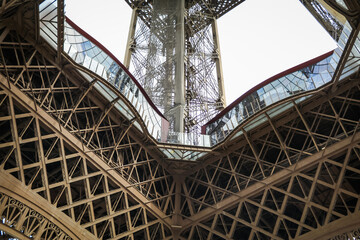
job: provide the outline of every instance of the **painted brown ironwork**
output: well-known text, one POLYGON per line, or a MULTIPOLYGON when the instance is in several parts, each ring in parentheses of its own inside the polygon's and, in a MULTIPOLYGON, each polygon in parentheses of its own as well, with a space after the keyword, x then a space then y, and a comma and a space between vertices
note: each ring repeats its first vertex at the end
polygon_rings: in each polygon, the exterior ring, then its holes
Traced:
POLYGON ((41 214, 25 205, 21 202, 0 192, 0 214, 2 222, 0 228, 5 229, 5 233, 1 234, 3 236, 8 236, 17 237, 21 239, 28 239, 32 238, 39 239, 60 239, 69 240, 73 239, 65 233, 57 226, 42 215, 41 214), (14 235, 7 234, 6 230, 11 230, 9 231, 14 235), (11 232, 14 229, 16 233, 11 232))
MULTIPOLYGON (((155 235, 164 233, 161 226, 166 222, 166 217, 161 210, 157 210, 156 196, 152 196, 150 189, 144 190, 143 185, 155 185, 159 179, 156 166, 147 180, 139 183, 132 179, 130 174, 126 174, 125 166, 121 171, 117 171, 116 165, 107 164, 78 140, 70 144, 64 138, 63 134, 73 137, 71 133, 65 130, 55 121, 46 124, 46 120, 39 116, 47 112, 33 109, 27 109, 18 102, 27 99, 18 92, 16 96, 12 95, 2 94, 2 107, 9 109, 8 116, 3 118, 2 126, 7 128, 2 130, 2 136, 10 142, 1 145, 1 154, 4 158, 1 163, 2 170, 14 181, 20 181, 28 187, 27 191, 33 191, 53 205, 75 222, 77 222, 96 236, 107 238, 121 234, 125 235, 123 225, 120 229, 113 221, 126 223, 125 231, 129 234, 139 231, 144 231, 155 235), (6 134, 5 129, 19 133, 12 136, 14 140, 10 141, 11 136, 6 134), (137 228, 140 222, 146 222, 144 227, 137 228), (146 195, 151 195, 153 202, 146 199, 146 195), (132 189, 138 189, 135 195, 131 194, 132 189), (146 228, 155 228, 155 232, 146 228)), ((135 163, 128 166, 131 172, 135 172, 134 177, 140 171, 144 173, 139 163, 139 169, 135 163)), ((142 150, 138 149, 134 152, 139 158, 142 150)), ((153 162, 149 158, 147 164, 151 166, 153 162)), ((3 80, 1 84, 7 84, 3 80)))
POLYGON ((359 176, 359 152, 358 143, 359 119, 358 108, 359 86, 358 79, 329 98, 328 94, 310 98, 312 102, 301 104, 284 115, 277 118, 267 119, 267 123, 260 127, 262 131, 256 129, 249 131, 230 149, 219 159, 210 160, 187 179, 186 192, 183 211, 188 227, 183 236, 189 239, 197 238, 252 239, 281 239, 296 238, 309 232, 309 239, 314 239, 310 236, 314 230, 346 216, 358 215, 360 199, 358 186, 356 182, 359 176), (251 145, 257 147, 256 155, 251 145), (314 99, 318 104, 314 105, 314 99), (185 202, 191 202, 186 206, 185 202), (310 127, 307 122, 311 122, 310 127), (251 140, 252 144, 247 143, 251 140))
MULTIPOLYGON (((55 49, 39 36, 37 2, 24 3, 20 8, 17 1, 2 1, 0 41, 0 235, 26 239, 99 239, 336 239, 343 236, 358 236, 360 221, 360 78, 357 72, 340 81, 333 88, 333 81, 311 92, 293 96, 260 111, 242 123, 222 142, 211 148, 163 144, 156 141, 147 131, 144 121, 126 98, 101 77, 76 63, 64 53, 59 53, 61 47, 55 49), (204 153, 195 162, 185 158, 169 160, 161 148, 186 153, 192 150, 204 153), (97 84, 102 84, 118 93, 112 102, 96 89, 97 84), (113 105, 120 101, 134 115, 131 120, 113 105)), ((349 20, 355 6, 354 1, 349 7, 349 20)), ((354 45, 353 33, 348 45, 354 45)), ((344 66, 335 69, 341 73, 344 66)), ((59 35, 63 26, 59 23, 59 35)), ((63 41, 60 35, 56 41, 63 41)))

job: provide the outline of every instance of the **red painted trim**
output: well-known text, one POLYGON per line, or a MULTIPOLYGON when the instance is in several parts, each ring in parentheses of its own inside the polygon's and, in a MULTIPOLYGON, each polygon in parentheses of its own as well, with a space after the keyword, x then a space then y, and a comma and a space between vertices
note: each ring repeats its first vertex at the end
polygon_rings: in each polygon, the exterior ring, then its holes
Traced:
POLYGON ((86 38, 98 47, 104 52, 122 68, 130 77, 134 82, 149 103, 152 108, 163 118, 166 119, 165 117, 154 104, 141 85, 129 71, 114 55, 99 42, 83 30, 67 17, 66 18, 66 22, 73 28, 83 36, 86 38))
POLYGON ((297 71, 321 61, 330 56, 333 54, 334 50, 332 50, 320 56, 308 61, 291 68, 273 76, 260 83, 246 92, 229 105, 208 122, 204 125, 201 128, 201 133, 204 134, 206 133, 206 126, 214 122, 219 119, 223 116, 242 101, 245 98, 262 87, 280 78, 289 74, 297 71))

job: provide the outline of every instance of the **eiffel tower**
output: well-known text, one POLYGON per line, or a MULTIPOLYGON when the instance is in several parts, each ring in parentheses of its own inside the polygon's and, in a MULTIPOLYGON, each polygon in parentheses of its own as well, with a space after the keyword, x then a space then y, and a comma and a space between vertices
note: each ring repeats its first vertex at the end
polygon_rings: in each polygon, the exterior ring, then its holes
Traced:
POLYGON ((303 4, 338 43, 338 48, 269 78, 226 107, 223 100, 221 66, 215 21, 234 7, 241 7, 242 1, 184 0, 174 2, 158 0, 127 1, 133 11, 126 58, 123 64, 98 42, 64 15, 64 0, 1 0, 0 7, 0 239, 7 239, 245 239, 360 239, 360 36, 360 3, 356 0, 300 0, 303 4), (196 79, 217 86, 207 107, 198 111, 205 104, 203 94, 210 85, 196 86, 196 79), (208 118, 202 123, 199 116, 208 118))

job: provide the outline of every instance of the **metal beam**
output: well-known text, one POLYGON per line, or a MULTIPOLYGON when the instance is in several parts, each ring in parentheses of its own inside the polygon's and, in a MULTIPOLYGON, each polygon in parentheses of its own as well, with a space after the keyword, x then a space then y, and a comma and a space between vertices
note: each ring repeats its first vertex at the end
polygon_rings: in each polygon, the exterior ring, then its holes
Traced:
POLYGON ((224 82, 224 78, 222 64, 220 46, 219 34, 218 31, 217 21, 214 17, 212 24, 212 29, 214 45, 214 56, 216 64, 216 68, 218 84, 219 98, 219 104, 222 104, 221 108, 225 108, 227 106, 226 104, 225 91, 224 82))
POLYGON ((6 78, 0 75, 0 86, 2 86, 8 94, 12 95, 19 102, 23 104, 28 107, 30 111, 49 126, 53 131, 73 145, 73 147, 79 151, 80 155, 87 159, 91 159, 92 163, 96 166, 103 171, 103 174, 109 176, 121 186, 125 191, 136 199, 151 212, 164 222, 167 226, 171 225, 167 216, 154 204, 143 195, 134 187, 126 180, 122 177, 116 169, 114 169, 105 163, 94 153, 65 128, 59 126, 58 122, 51 117, 42 109, 38 107, 36 109, 36 105, 33 100, 32 100, 18 89, 15 85, 10 84, 10 89, 7 88, 7 82, 6 78))
POLYGON ((184 74, 185 66, 184 58, 185 56, 185 0, 179 0, 175 2, 177 2, 176 35, 175 58, 175 91, 174 89, 175 97, 173 110, 175 114, 174 132, 184 132, 184 120, 185 98, 185 72, 184 74))
MULTIPOLYGON (((345 234, 359 229, 360 223, 360 212, 358 211, 354 213, 327 224, 316 229, 303 235, 296 238, 298 240, 314 240, 312 239, 325 240, 332 239, 338 235, 342 236, 342 234, 345 234)), ((348 239, 347 235, 344 239, 348 239)), ((358 233, 357 238, 360 234, 358 233)))
POLYGON ((128 36, 126 48, 124 60, 124 66, 129 69, 130 66, 131 56, 134 50, 134 48, 136 44, 136 42, 134 42, 134 38, 136 27, 138 15, 138 10, 136 6, 134 9, 133 7, 130 23, 128 36))
POLYGON ((74 239, 96 239, 94 235, 87 231, 83 231, 79 224, 71 222, 67 216, 56 208, 56 207, 49 203, 49 201, 41 197, 37 194, 32 191, 21 182, 17 181, 3 170, 0 170, 0 180, 1 184, 0 188, 0 192, 4 193, 20 201, 24 204, 47 218, 52 220, 54 224, 61 227, 61 229, 74 239))
POLYGON ((340 142, 334 144, 311 156, 292 165, 287 168, 280 171, 269 177, 252 185, 233 195, 217 203, 212 208, 208 208, 192 216, 191 219, 187 219, 184 221, 183 228, 184 229, 196 224, 205 219, 210 217, 226 208, 233 206, 240 201, 249 197, 255 195, 265 189, 266 187, 285 180, 294 175, 300 172, 313 166, 328 156, 347 148, 357 145, 360 141, 360 134, 359 132, 352 136, 344 139, 340 142))

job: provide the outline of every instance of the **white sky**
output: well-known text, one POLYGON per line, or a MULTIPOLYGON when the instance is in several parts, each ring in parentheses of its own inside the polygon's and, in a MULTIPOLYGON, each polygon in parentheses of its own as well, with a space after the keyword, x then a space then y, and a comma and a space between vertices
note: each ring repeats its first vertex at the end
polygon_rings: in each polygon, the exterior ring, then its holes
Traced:
MULTIPOLYGON (((225 92, 228 105, 252 87, 272 76, 285 70, 314 58, 336 48, 336 44, 328 34, 302 5, 298 0, 247 0, 218 20, 218 25, 223 71, 225 82, 225 92)), ((123 61, 131 15, 131 8, 122 0, 103 0, 100 5, 98 0, 66 0, 66 15, 80 27, 110 50, 119 60, 123 61)))

